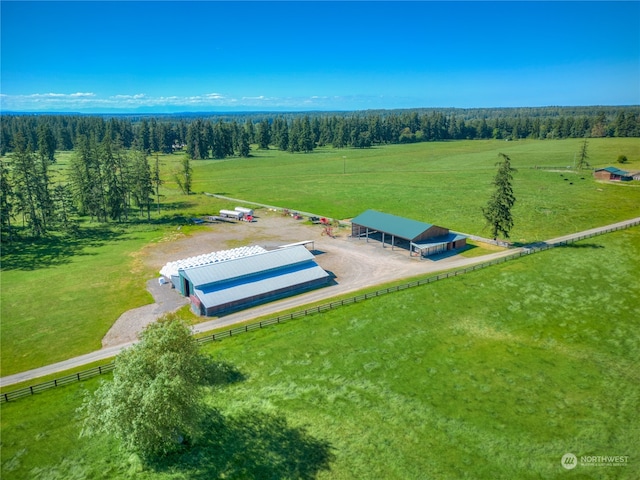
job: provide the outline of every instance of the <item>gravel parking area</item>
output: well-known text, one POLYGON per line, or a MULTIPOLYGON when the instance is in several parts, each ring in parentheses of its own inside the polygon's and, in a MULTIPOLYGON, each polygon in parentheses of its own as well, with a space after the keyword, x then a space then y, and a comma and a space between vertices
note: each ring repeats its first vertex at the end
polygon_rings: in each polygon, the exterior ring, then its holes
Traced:
MULTIPOLYGON (((446 268, 457 256, 442 258, 436 261, 409 256, 409 251, 401 248, 382 247, 380 242, 350 237, 350 227, 334 229, 335 238, 323 234, 324 228, 320 225, 311 225, 276 212, 258 210, 254 222, 218 223, 208 225, 205 231, 188 236, 176 232, 175 238, 145 247, 140 255, 146 265, 157 271, 167 262, 205 253, 250 245, 259 245, 267 249, 302 241, 312 240, 314 244, 307 247, 315 253, 317 264, 335 276, 335 283, 331 286, 262 305, 213 320, 205 319, 207 328, 226 325, 316 301, 359 290, 379 284, 446 268)), ((119 318, 103 340, 103 347, 109 347, 133 341, 144 327, 166 313, 175 310, 189 302, 167 284, 160 286, 155 277, 147 282, 147 288, 154 297, 155 303, 128 311, 119 318)))

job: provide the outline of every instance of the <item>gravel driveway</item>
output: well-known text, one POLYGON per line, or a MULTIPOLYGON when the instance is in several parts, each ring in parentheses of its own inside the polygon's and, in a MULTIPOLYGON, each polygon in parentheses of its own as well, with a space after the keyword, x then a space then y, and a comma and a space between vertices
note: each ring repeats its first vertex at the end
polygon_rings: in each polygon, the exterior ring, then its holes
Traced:
MULTIPOLYGON (((267 249, 302 241, 312 240, 315 244, 307 246, 314 252, 318 265, 335 276, 335 283, 327 287, 262 305, 213 320, 202 318, 206 325, 196 325, 196 329, 201 330, 227 325, 298 306, 391 281, 422 274, 445 268, 459 257, 452 256, 435 260, 410 257, 408 251, 400 248, 382 247, 380 242, 350 237, 350 228, 342 227, 334 231, 335 237, 324 235, 324 228, 320 225, 310 225, 275 212, 259 210, 255 222, 219 223, 208 225, 205 231, 189 236, 176 233, 171 240, 150 245, 143 249, 141 256, 146 265, 157 271, 167 262, 205 253, 250 245, 259 245, 267 249)), ((188 303, 188 299, 181 296, 167 284, 159 285, 158 278, 147 280, 147 288, 153 296, 155 303, 128 311, 118 319, 102 341, 104 348, 131 342, 144 327, 166 313, 175 310, 188 303)))

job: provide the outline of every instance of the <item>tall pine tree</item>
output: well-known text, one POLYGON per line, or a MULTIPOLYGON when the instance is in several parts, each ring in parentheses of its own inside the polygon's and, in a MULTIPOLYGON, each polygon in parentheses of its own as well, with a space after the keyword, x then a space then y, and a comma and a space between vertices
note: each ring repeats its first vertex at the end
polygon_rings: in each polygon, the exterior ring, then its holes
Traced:
POLYGON ((498 171, 493 182, 495 189, 487 205, 482 211, 487 223, 491 230, 491 235, 496 241, 499 234, 503 234, 505 238, 509 238, 509 234, 514 224, 511 210, 514 205, 516 200, 512 187, 513 175, 517 170, 511 167, 511 161, 508 155, 500 153, 502 161, 497 163, 498 171))

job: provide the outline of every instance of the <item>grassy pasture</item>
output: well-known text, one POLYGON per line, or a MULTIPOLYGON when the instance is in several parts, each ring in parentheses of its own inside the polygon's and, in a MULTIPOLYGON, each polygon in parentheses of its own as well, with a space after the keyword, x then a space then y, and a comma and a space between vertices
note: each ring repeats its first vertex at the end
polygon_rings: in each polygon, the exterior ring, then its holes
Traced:
POLYGON ((640 290, 640 229, 634 227, 429 285, 411 289, 205 346, 207 353, 238 368, 245 379, 210 393, 211 425, 205 440, 190 451, 150 467, 144 467, 135 459, 119 452, 110 437, 78 440, 79 424, 75 412, 84 389, 94 390, 97 379, 2 405, 2 479, 100 478, 111 479, 245 478, 398 479, 419 478, 472 479, 603 478, 635 479, 640 475, 640 418, 640 380, 637 369, 640 358, 640 299, 632 293, 640 290), (560 459, 565 452, 581 455, 629 455, 628 467, 580 467, 568 472, 561 467, 560 459))
MULTIPOLYGON (((509 155, 518 169, 515 180, 516 202, 513 241, 522 242, 544 239, 640 215, 640 186, 595 182, 586 171, 583 180, 575 174, 535 170, 530 167, 570 165, 581 144, 580 139, 556 141, 461 141, 389 146, 363 150, 323 148, 309 154, 254 150, 251 158, 241 159, 194 161, 194 191, 217 193, 258 202, 310 211, 338 218, 349 218, 371 207, 463 231, 486 236, 480 211, 488 199, 499 151, 509 155)), ((88 225, 82 238, 75 240, 53 238, 26 245, 2 246, 0 348, 1 372, 3 376, 86 353, 99 347, 101 338, 122 312, 152 301, 143 284, 157 272, 143 271, 138 258, 146 244, 188 233, 191 227, 176 228, 191 217, 235 206, 203 195, 182 196, 178 191, 173 176, 180 155, 160 156, 164 181, 161 217, 153 214, 153 224, 141 223, 123 228, 88 225)), ((612 165, 619 154, 626 154, 632 163, 624 168, 640 170, 640 142, 636 139, 589 139, 590 163, 601 166, 612 165)), ((54 169, 60 174, 68 167, 72 153, 62 152, 54 169)))
POLYGON ((122 312, 153 301, 138 276, 149 272, 141 272, 135 261, 135 252, 158 236, 156 232, 141 228, 119 232, 97 226, 93 234, 76 240, 54 238, 20 246, 16 251, 4 252, 3 261, 1 304, 2 320, 0 325, 2 354, 2 376, 61 360, 101 348, 100 340, 122 312))
MULTIPOLYGON (((338 218, 350 218, 371 208, 445 226, 458 231, 487 236, 481 211, 492 191, 492 181, 499 152, 509 155, 518 171, 514 180, 514 190, 518 200, 514 209, 515 227, 511 238, 517 242, 534 242, 640 215, 640 188, 595 182, 588 171, 581 174, 535 170, 535 166, 571 166, 583 140, 573 139, 560 141, 460 141, 388 146, 364 150, 323 148, 308 154, 291 154, 274 150, 253 150, 253 157, 246 159, 194 161, 194 189, 252 201, 308 211, 338 218)), ((634 162, 624 168, 640 168, 640 141, 636 139, 589 139, 590 164, 601 166, 614 165, 618 154, 623 151, 634 162)))

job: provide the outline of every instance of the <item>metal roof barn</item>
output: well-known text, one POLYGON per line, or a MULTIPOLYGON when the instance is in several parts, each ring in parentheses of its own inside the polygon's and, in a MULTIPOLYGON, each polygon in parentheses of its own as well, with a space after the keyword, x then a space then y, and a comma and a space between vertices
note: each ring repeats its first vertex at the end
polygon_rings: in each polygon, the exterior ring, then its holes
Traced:
POLYGON ((416 251, 423 255, 429 255, 443 251, 460 248, 466 245, 466 238, 462 235, 451 235, 448 229, 431 224, 372 210, 368 210, 352 219, 352 237, 359 237, 380 239, 384 248, 386 236, 390 236, 392 249, 399 244, 407 243, 410 255, 416 251), (402 242, 397 242, 398 238, 402 242))
POLYGON ((303 246, 294 246, 218 263, 180 270, 180 289, 182 294, 191 298, 194 311, 199 314, 209 316, 243 308, 299 293, 328 284, 332 277, 315 262, 313 255, 303 246))
MULTIPOLYGON (((266 252, 267 250, 257 245, 253 245, 220 251, 216 251, 170 262, 161 268, 160 274, 169 279, 178 278, 178 270, 205 265, 266 252)), ((179 286, 174 281, 174 286, 179 286)))
POLYGON ((596 169, 593 174, 595 178, 600 179, 606 180, 629 181, 633 180, 633 175, 626 171, 619 169, 615 167, 605 167, 607 168, 596 169))

